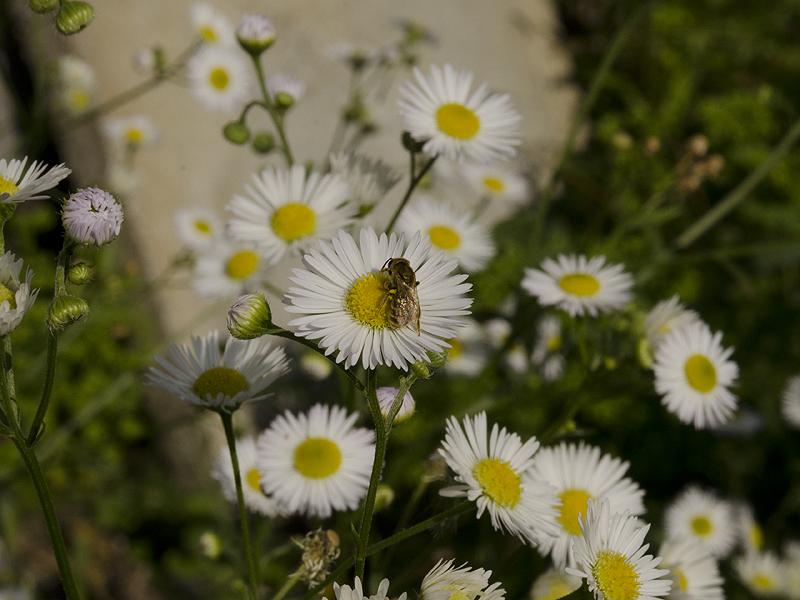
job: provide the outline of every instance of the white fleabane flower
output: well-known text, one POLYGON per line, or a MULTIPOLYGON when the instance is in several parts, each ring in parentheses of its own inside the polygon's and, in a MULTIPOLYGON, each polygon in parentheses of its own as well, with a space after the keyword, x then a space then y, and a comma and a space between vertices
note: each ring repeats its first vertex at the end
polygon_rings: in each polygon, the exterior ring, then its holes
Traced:
POLYGON ((351 223, 356 208, 347 202, 348 190, 346 182, 337 175, 324 175, 315 171, 307 172, 304 166, 296 165, 288 169, 268 168, 253 176, 249 184, 245 186, 246 196, 236 195, 227 207, 233 216, 229 223, 229 232, 233 239, 260 247, 272 265, 277 263, 290 251, 301 251, 317 240, 330 238, 351 223))
POLYGON ((458 337, 448 340, 450 346, 447 350, 447 360, 444 367, 447 372, 457 375, 475 376, 483 369, 488 358, 488 347, 486 341, 486 336, 478 323, 472 319, 467 319, 465 325, 459 332, 458 337))
POLYGON ((276 38, 276 31, 274 26, 268 18, 260 14, 247 14, 242 16, 236 31, 236 36, 240 44, 247 50, 257 54, 264 50, 273 44, 276 38))
POLYGON ((137 115, 125 118, 115 118, 106 120, 103 125, 104 133, 117 150, 137 149, 153 145, 158 140, 158 132, 154 124, 147 116, 137 115))
POLYGON ((684 326, 697 324, 702 322, 697 313, 685 307, 677 296, 673 296, 669 299, 658 303, 647 315, 645 321, 645 331, 651 348, 656 349, 667 334, 684 326))
POLYGON ((530 600, 557 600, 566 596, 577 590, 583 584, 580 578, 555 568, 550 568, 539 576, 535 581, 531 589, 529 596, 530 600))
POLYGON ((755 596, 762 597, 778 596, 783 594, 784 579, 780 561, 774 554, 767 552, 765 553, 749 553, 734 560, 734 568, 742 581, 755 596))
POLYGON ((524 443, 520 437, 495 424, 489 433, 486 414, 482 412, 471 418, 467 415, 461 424, 455 417, 448 418, 445 437, 439 452, 453 471, 458 485, 442 490, 441 495, 455 497, 466 497, 477 504, 477 518, 487 511, 496 530, 505 530, 534 547, 548 543, 548 539, 558 533, 555 524, 557 499, 551 486, 535 477, 532 467, 539 443, 534 436, 524 443))
POLYGON ((537 326, 537 336, 531 356, 532 362, 538 365, 545 381, 554 381, 562 375, 565 367, 565 359, 561 352, 563 342, 560 319, 550 314, 541 318, 537 326))
POLYGON ((488 337, 489 344, 494 348, 501 348, 507 341, 512 329, 511 324, 506 319, 500 318, 495 318, 485 322, 484 324, 484 328, 488 337))
POLYGON ((210 109, 229 112, 239 109, 248 98, 252 81, 245 55, 240 50, 223 46, 208 46, 197 52, 187 64, 187 72, 192 92, 201 104, 210 109))
POLYGON ((542 305, 559 307, 572 316, 588 315, 592 316, 620 309, 630 300, 633 281, 622 265, 608 264, 604 256, 597 256, 590 259, 583 255, 559 255, 556 259, 548 258, 542 264, 540 269, 525 269, 525 275, 522 281, 522 287, 539 301, 542 305))
POLYGON ((474 220, 468 212, 456 208, 438 200, 428 197, 418 197, 416 201, 405 208, 397 222, 397 231, 409 235, 419 231, 427 235, 433 247, 442 251, 448 256, 457 260, 462 269, 468 272, 480 271, 495 254, 495 247, 488 229, 474 220))
POLYGON ((519 115, 513 107, 509 95, 492 94, 484 83, 476 89, 472 90, 473 76, 469 72, 455 70, 450 64, 443 67, 432 66, 428 76, 415 67, 413 81, 405 81, 400 88, 399 110, 405 122, 405 127, 416 140, 425 141, 424 151, 431 155, 442 155, 449 159, 459 161, 467 160, 479 163, 489 163, 499 158, 512 157, 519 142, 519 115))
POLYGON ((75 116, 85 112, 90 106, 96 87, 95 75, 91 67, 84 61, 77 57, 68 55, 59 58, 56 68, 58 100, 61 107, 69 114, 75 116))
MULTIPOLYGON (((355 577, 354 585, 352 588, 348 585, 341 586, 337 583, 332 584, 336 600, 387 600, 388 596, 388 591, 390 583, 388 579, 383 579, 379 584, 377 592, 371 596, 365 595, 363 589, 361 581, 359 577, 355 577)), ((396 600, 406 600, 407 596, 407 592, 403 592, 396 600)), ((327 598, 322 599, 327 600, 327 598)))
POLYGON ((306 269, 295 269, 291 278, 293 284, 286 296, 286 311, 296 316, 287 326, 299 336, 318 341, 327 356, 336 353, 335 360, 348 368, 360 362, 367 369, 373 369, 380 365, 394 366, 406 371, 411 363, 425 359, 428 351, 439 352, 447 348, 447 340, 456 337, 472 302, 466 295, 471 289, 464 275, 452 275, 456 262, 447 260, 443 254, 432 250, 429 243, 418 234, 408 240, 402 236, 382 234, 378 236, 373 229, 362 229, 357 240, 342 230, 332 241, 321 243, 302 258, 306 269), (412 321, 406 326, 395 328, 392 323, 391 280, 383 268, 391 258, 405 258, 417 276, 416 290, 420 306, 419 333, 412 321))
MULTIPOLYGON (((384 416, 388 415, 399 389, 395 387, 379 387, 376 391, 379 404, 381 408, 381 411, 384 416)), ((414 414, 415 408, 415 402, 410 392, 407 391, 404 395, 400 408, 395 417, 395 423, 399 423, 408 419, 414 414)))
POLYGON ((587 580, 589 588, 598 600, 654 600, 668 595, 671 588, 671 581, 665 577, 670 571, 657 568, 661 559, 645 554, 650 546, 644 542, 650 526, 642 523, 639 519, 626 513, 613 513, 607 501, 599 502, 590 502, 586 517, 581 519, 581 534, 573 542, 574 567, 567 568, 567 572, 587 580))
POLYGON ((673 585, 669 597, 674 600, 723 600, 725 596, 722 585, 723 581, 716 560, 703 548, 690 538, 684 538, 677 540, 669 540, 662 545, 659 553, 662 558, 662 567, 669 570, 673 581, 673 585))
POLYGON ((738 374, 738 366, 729 359, 734 349, 722 347, 722 333, 713 333, 704 323, 695 323, 673 331, 665 336, 656 350, 654 368, 656 390, 662 397, 662 404, 682 421, 698 429, 715 428, 729 421, 737 406, 737 398, 728 389, 734 384, 738 374))
POLYGON ((263 400, 268 396, 267 390, 273 382, 288 371, 288 360, 282 348, 273 346, 262 338, 250 340, 225 339, 223 348, 220 332, 213 331, 203 336, 193 336, 190 342, 183 344, 171 344, 163 357, 155 357, 156 365, 150 368, 147 377, 149 383, 173 394, 191 404, 207 408, 232 412, 245 403, 263 400))
POLYGON ((507 351, 503 358, 505 365, 513 372, 520 375, 528 372, 530 366, 528 354, 524 346, 519 343, 514 343, 507 351))
POLYGON ((20 325, 25 315, 35 301, 39 291, 38 289, 32 290, 30 285, 33 274, 30 270, 26 270, 25 276, 21 279, 21 274, 23 263, 22 259, 17 259, 13 253, 5 252, 0 258, 0 335, 8 335, 20 325))
POLYGON ((215 44, 230 45, 234 43, 233 27, 228 19, 211 5, 205 2, 197 2, 190 9, 190 18, 194 30, 201 40, 206 44, 215 44))
MULTIPOLYGON (((257 465, 257 453, 255 439, 249 436, 236 440, 236 446, 242 483, 244 502, 250 511, 269 517, 274 517, 285 513, 278 503, 264 493, 261 487, 261 474, 257 465)), ((225 498, 232 503, 238 502, 233 469, 229 450, 226 446, 220 449, 214 466, 213 475, 221 485, 225 498)))
POLYGON ((64 163, 49 168, 42 162, 32 161, 28 166, 28 158, 24 156, 23 160, 13 159, 0 159, 0 203, 21 203, 26 201, 47 198, 47 195, 43 193, 57 186, 60 181, 64 179, 71 173, 71 169, 65 167, 64 163))
POLYGON ((800 375, 789 378, 782 396, 781 411, 784 418, 789 425, 800 430, 800 375))
POLYGON ((462 599, 487 600, 502 600, 505 596, 505 592, 500 582, 490 583, 492 571, 481 568, 473 569, 465 563, 458 567, 454 567, 454 560, 441 560, 427 573, 423 579, 420 592, 420 600, 458 600, 462 599))
POLYGON ((258 465, 262 475, 262 488, 292 513, 327 518, 335 511, 355 510, 367 491, 374 455, 374 431, 353 426, 358 418, 357 412, 349 414, 341 407, 316 404, 307 413, 293 414, 288 411, 274 420, 268 429, 259 436, 257 444, 259 457, 258 465))
POLYGON ((62 209, 62 221, 66 234, 76 242, 101 246, 112 241, 119 235, 124 216, 122 207, 111 194, 97 187, 82 188, 72 194, 65 202, 62 209))
POLYGON ((306 86, 304 82, 297 78, 290 75, 280 73, 276 73, 267 77, 266 84, 268 91, 273 100, 279 94, 284 94, 290 96, 295 103, 300 100, 305 95, 306 86))
POLYGON ((746 552, 761 552, 764 548, 764 534, 763 530, 755 518, 752 508, 748 505, 742 502, 734 505, 733 507, 735 518, 735 522, 739 545, 746 552))
POLYGON ((190 249, 199 251, 208 249, 220 240, 223 232, 222 224, 215 211, 201 206, 177 210, 175 216, 175 225, 179 239, 190 249))
POLYGON ((517 207, 529 200, 529 190, 528 181, 516 172, 504 166, 495 165, 463 164, 460 171, 464 179, 479 198, 487 200, 492 204, 501 204, 505 209, 502 214, 507 214, 509 210, 517 207))
POLYGON ((219 242, 211 246, 205 248, 197 255, 193 277, 193 285, 198 294, 206 298, 230 298, 257 289, 264 280, 268 263, 260 251, 249 246, 237 245, 225 242, 219 242))
POLYGON ((379 203, 400 178, 396 171, 378 159, 373 159, 365 156, 349 153, 331 155, 330 160, 332 172, 340 176, 347 182, 349 189, 348 200, 358 207, 359 212, 363 214, 368 212, 379 203))
POLYGON ((665 515, 665 526, 668 539, 677 539, 690 538, 699 546, 704 548, 715 558, 724 558, 732 550, 736 540, 733 509, 730 503, 707 491, 691 486, 679 495, 669 506, 665 515))

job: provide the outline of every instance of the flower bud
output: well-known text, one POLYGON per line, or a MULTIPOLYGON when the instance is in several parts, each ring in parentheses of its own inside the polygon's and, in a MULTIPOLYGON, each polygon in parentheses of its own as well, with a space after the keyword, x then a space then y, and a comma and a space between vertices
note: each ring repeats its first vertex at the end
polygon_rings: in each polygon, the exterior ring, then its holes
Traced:
POLYGON ((87 26, 94 18, 94 9, 90 3, 79 0, 66 0, 62 2, 56 20, 56 25, 59 31, 66 35, 71 35, 79 32, 87 26))
POLYGON ((252 147, 255 152, 261 154, 268 154, 275 146, 274 136, 268 132, 263 132, 255 135, 252 142, 252 147))
POLYGON ((387 508, 394 502, 395 494, 392 488, 385 484, 379 484, 376 493, 374 509, 377 512, 387 508))
POLYGON ((101 246, 112 241, 119 235, 124 216, 122 207, 111 194, 97 187, 91 187, 78 190, 67 199, 62 210, 62 222, 67 236, 79 243, 101 246))
POLYGON ((445 365, 447 361, 449 355, 447 350, 437 352, 429 351, 427 354, 429 364, 435 368, 439 368, 445 365))
MULTIPOLYGON (((376 392, 382 415, 387 418, 395 398, 400 388, 392 387, 379 387, 376 392)), ((406 392, 403 398, 400 408, 395 417, 395 423, 399 423, 409 418, 413 415, 415 408, 415 402, 410 392, 406 392)))
POLYGON ((221 541, 217 535, 209 530, 200 535, 199 543, 202 554, 206 557, 212 560, 216 560, 221 555, 222 547, 221 541))
POLYGON ((75 285, 84 285, 89 283, 94 279, 95 271, 93 266, 83 262, 78 262, 70 267, 67 274, 68 280, 75 285))
POLYGON ((236 31, 236 36, 239 43, 244 50, 256 58, 267 49, 275 42, 276 36, 276 30, 270 21, 262 15, 258 14, 248 14, 243 16, 236 31))
POLYGON ((52 11, 56 9, 59 5, 59 0, 28 0, 28 4, 30 9, 35 12, 40 14, 44 14, 52 11))
POLYGON ((57 296, 50 305, 47 323, 51 331, 61 331, 73 323, 85 318, 89 312, 89 305, 84 299, 67 294, 62 294, 57 296))
POLYGON ((250 132, 245 123, 241 121, 233 121, 226 124, 223 129, 223 136, 230 142, 237 145, 245 144, 250 138, 250 132))
POLYGON ((255 293, 241 296, 229 309, 227 317, 227 326, 230 333, 234 338, 245 340, 254 339, 266 334, 271 326, 271 310, 263 294, 255 293))
POLYGON ((427 363, 423 361, 417 361, 411 365, 411 370, 414 375, 421 379, 427 379, 431 377, 432 373, 427 363))
POLYGON ((290 94, 286 92, 279 92, 275 95, 274 100, 275 104, 281 109, 286 110, 292 107, 296 99, 290 94))

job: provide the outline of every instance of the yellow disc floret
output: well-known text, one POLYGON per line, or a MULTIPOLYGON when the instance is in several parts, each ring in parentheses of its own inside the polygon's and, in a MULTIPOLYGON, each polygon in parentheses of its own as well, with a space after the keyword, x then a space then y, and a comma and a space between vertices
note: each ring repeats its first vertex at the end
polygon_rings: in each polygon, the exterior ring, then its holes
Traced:
POLYGON ((246 472, 245 479, 248 486, 253 490, 257 492, 261 492, 261 475, 258 469, 252 468, 246 472))
POLYGON ((702 537, 705 537, 713 532, 713 525, 711 521, 708 517, 700 515, 693 518, 690 524, 691 528, 695 535, 702 537))
POLYGON ((0 303, 8 301, 10 309, 14 309, 17 307, 15 295, 14 291, 9 288, 4 284, 0 283, 0 303))
POLYGON ((386 273, 380 272, 374 272, 361 277, 354 282, 346 295, 345 304, 347 311, 361 324, 374 329, 382 329, 390 326, 391 303, 387 287, 388 277, 386 273))
POLYGON ((9 195, 14 195, 18 190, 18 186, 12 181, 7 178, 0 176, 0 195, 6 194, 9 195))
POLYGON ((436 122, 439 130, 451 137, 461 140, 469 140, 475 137, 480 128, 480 120, 474 111, 458 103, 448 103, 439 107, 436 113, 436 122))
POLYGON ((209 72, 209 82, 213 88, 221 91, 227 89, 230 82, 230 77, 228 73, 224 68, 216 67, 209 72))
POLYGON ((588 502, 592 497, 589 493, 581 489, 568 489, 560 494, 561 506, 558 521, 569 534, 577 536, 581 533, 579 520, 579 516, 585 517, 588 506, 588 502))
POLYGON ((591 569, 596 585, 606 600, 637 600, 640 587, 639 577, 634 567, 623 554, 608 550, 604 550, 599 553, 591 569))
POLYGON ((300 203, 287 203, 276 210, 273 214, 271 220, 271 226, 275 234, 282 239, 289 242, 311 235, 316 231, 316 215, 313 209, 306 204, 300 203))
POLYGON ((246 378, 238 371, 228 367, 221 366, 219 367, 213 367, 203 372, 195 381, 192 388, 195 393, 201 398, 215 398, 220 394, 226 397, 230 398, 241 392, 246 391, 250 387, 246 378))
POLYGON ((507 508, 512 508, 518 504, 522 493, 520 476, 513 470, 508 462, 494 458, 486 458, 478 462, 473 469, 473 474, 485 494, 497 504, 507 508))
POLYGON ((226 264, 226 273, 230 278, 238 280, 245 280, 256 272, 259 264, 259 256, 254 250, 242 250, 231 255, 226 264))
POLYGON ((715 388, 717 381, 717 375, 715 366, 707 357, 701 354, 694 354, 687 359, 684 365, 684 370, 687 381, 692 388, 701 393, 707 393, 715 388))
POLYGON ((500 178, 488 176, 483 179, 483 184, 490 192, 495 193, 502 193, 505 189, 505 184, 500 178))
POLYGON ((327 438, 319 437, 310 437, 297 446, 294 452, 294 467, 299 473, 308 478, 315 479, 323 479, 335 474, 341 466, 342 456, 339 446, 333 441, 327 438))
POLYGON ((575 273, 565 275, 559 279, 559 285, 566 293, 577 296, 589 297, 596 295, 599 291, 601 286, 597 278, 592 275, 583 273, 575 273))
POLYGON ((194 220, 194 226, 196 230, 204 234, 211 234, 211 225, 207 221, 203 220, 194 220))
POLYGON ((435 225, 429 229, 428 233, 432 244, 437 247, 444 250, 456 250, 461 244, 461 237, 457 231, 450 227, 442 225, 435 225))

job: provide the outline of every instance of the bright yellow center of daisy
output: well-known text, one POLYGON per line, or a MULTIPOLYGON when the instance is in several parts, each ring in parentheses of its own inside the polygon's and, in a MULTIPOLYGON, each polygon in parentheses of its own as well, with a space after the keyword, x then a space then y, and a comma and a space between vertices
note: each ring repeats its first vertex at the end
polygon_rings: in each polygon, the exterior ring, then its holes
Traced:
POLYGON ((217 41, 218 37, 216 31, 212 27, 208 26, 202 26, 199 31, 200 37, 206 42, 212 43, 217 41))
POLYGON ((0 283, 0 304, 6 300, 9 304, 11 309, 15 309, 16 307, 15 293, 4 284, 0 283))
POLYGON ((694 354, 687 359, 684 365, 684 372, 689 385, 698 392, 707 393, 715 388, 717 381, 716 369, 712 362, 705 356, 700 354, 694 354))
POLYGON ((459 340, 454 338, 447 341, 451 345, 447 350, 447 356, 450 360, 459 358, 463 353, 463 344, 459 340))
POLYGON ((459 233, 450 227, 442 225, 437 225, 432 227, 428 230, 429 236, 433 245, 444 250, 452 250, 456 249, 460 246, 461 240, 459 233))
POLYGON ((297 446, 294 452, 294 466, 297 471, 307 478, 316 479, 321 479, 331 476, 339 470, 342 460, 342 454, 337 444, 328 438, 318 437, 310 437, 297 446))
POLYGON ((228 260, 225 267, 226 273, 231 279, 242 280, 246 279, 254 273, 258 269, 259 259, 258 255, 255 251, 249 250, 243 250, 233 254, 228 260))
POLYGON ((211 397, 214 398, 220 394, 230 398, 241 392, 246 391, 250 387, 246 378, 237 370, 227 367, 212 367, 201 374, 196 380, 192 388, 195 393, 201 398, 211 397))
POLYGON ((748 533, 749 543, 755 548, 759 550, 762 549, 764 542, 763 536, 763 532, 761 528, 758 524, 754 524, 750 529, 748 533))
POLYGON ((574 590, 568 584, 561 580, 553 581, 544 595, 539 597, 539 600, 558 600, 571 593, 574 590))
POLYGON ((692 530, 695 535, 702 537, 704 537, 712 533, 713 529, 713 525, 710 519, 705 516, 697 516, 692 519, 690 525, 692 530))
POLYGON ((576 536, 581 534, 579 519, 580 516, 585 516, 588 508, 588 501, 592 498, 590 494, 584 490, 580 489, 568 489, 560 494, 561 503, 560 514, 557 520, 567 532, 576 536))
POLYGON ((436 113, 436 121, 439 130, 451 137, 461 140, 470 140, 477 134, 480 128, 480 121, 475 112, 459 103, 448 103, 439 107, 436 113))
POLYGON ((493 458, 486 458, 478 462, 473 469, 473 474, 481 487, 484 494, 500 506, 512 508, 518 504, 521 496, 521 477, 513 470, 508 462, 493 458))
POLYGON ((549 352, 554 352, 560 349, 562 344, 562 339, 560 335, 554 335, 547 338, 546 343, 546 347, 549 352))
POLYGON ((682 592, 686 592, 688 587, 688 581, 686 576, 684 572, 679 568, 675 568, 672 573, 675 584, 682 592))
POLYGON ((567 293, 576 296, 588 297, 596 295, 601 287, 599 281, 593 275, 582 273, 574 273, 565 275, 559 279, 559 286, 567 293))
POLYGON ((209 82, 213 88, 221 91, 226 89, 228 87, 230 79, 228 72, 224 69, 220 67, 213 68, 209 75, 209 82))
POLYGON ((448 600, 472 600, 472 597, 467 595, 462 589, 456 589, 448 596, 448 600))
POLYGON ((144 134, 140 129, 136 128, 128 128, 125 133, 125 137, 127 142, 132 145, 136 145, 141 144, 144 138, 144 134))
POLYGON ((758 589, 768 591, 775 589, 775 583, 772 578, 767 575, 763 573, 756 573, 751 580, 752 585, 758 589))
POLYGON ((261 492, 261 475, 257 468, 251 468, 246 472, 245 479, 248 486, 255 491, 261 492))
POLYGON ((345 305, 349 313, 360 323, 373 329, 383 329, 390 325, 391 304, 389 300, 386 285, 388 276, 382 272, 375 272, 362 276, 353 283, 345 298, 345 305))
POLYGON ((271 220, 271 226, 276 235, 286 241, 289 242, 308 236, 314 233, 316 229, 316 215, 312 208, 305 204, 301 203, 288 203, 277 209, 273 214, 271 220))
POLYGON ((640 585, 639 577, 634 568, 623 554, 613 551, 605 550, 600 552, 592 568, 592 574, 598 588, 606 600, 635 600, 638 596, 640 585))
POLYGON ((505 183, 501 179, 494 177, 488 176, 483 179, 483 184, 490 192, 497 193, 502 193, 505 189, 505 183))
POLYGON ((197 220, 193 223, 196 230, 204 234, 211 234, 211 225, 207 221, 201 220, 197 220))
POLYGON ((0 195, 5 194, 11 195, 15 194, 18 190, 18 186, 12 181, 0 175, 0 195))

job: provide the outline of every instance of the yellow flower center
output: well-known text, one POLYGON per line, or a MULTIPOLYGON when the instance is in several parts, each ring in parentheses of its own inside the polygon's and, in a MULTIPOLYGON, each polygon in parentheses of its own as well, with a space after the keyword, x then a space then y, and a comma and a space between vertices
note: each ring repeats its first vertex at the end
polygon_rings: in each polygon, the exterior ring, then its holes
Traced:
POLYGON ((437 247, 444 250, 453 250, 458 248, 461 243, 461 238, 458 232, 447 226, 437 225, 430 228, 428 232, 432 244, 437 247))
POLYGON ((226 273, 231 279, 242 280, 246 279, 250 276, 257 270, 259 263, 259 256, 254 250, 242 250, 233 254, 228 260, 226 266, 226 273))
POLYGON ((241 392, 248 390, 250 386, 246 378, 237 370, 227 367, 222 366, 218 367, 213 367, 203 372, 195 381, 192 388, 196 395, 202 398, 210 397, 215 398, 220 394, 226 397, 230 398, 241 392))
POLYGON ((291 242, 310 235, 314 233, 316 229, 316 215, 313 209, 306 204, 300 203, 288 203, 277 209, 273 214, 271 220, 271 226, 276 235, 286 241, 291 242))
POLYGON ((704 516, 697 516, 692 519, 690 526, 695 535, 702 537, 704 537, 712 533, 713 529, 713 525, 710 519, 704 516))
POLYGON ((686 592, 688 588, 688 581, 686 576, 683 570, 679 568, 675 568, 672 573, 673 579, 676 585, 681 591, 686 592))
POLYGON ((127 142, 132 145, 138 145, 142 143, 144 138, 144 135, 141 129, 131 127, 125 133, 125 137, 127 142))
POLYGON ((546 347, 549 352, 554 352, 560 349, 562 345, 562 339, 560 335, 554 335, 547 338, 546 343, 546 347))
POLYGON ((573 588, 565 582, 559 579, 551 583, 545 594, 537 598, 537 600, 558 600, 569 594, 573 591, 573 588))
POLYGON ((447 356, 450 360, 459 358, 463 353, 463 344, 457 339, 454 338, 447 341, 451 345, 447 350, 447 356))
POLYGON ((211 225, 207 221, 201 220, 194 221, 194 226, 196 230, 204 234, 211 234, 211 225))
POLYGON ((15 194, 18 190, 18 186, 12 181, 0 175, 0 195, 6 194, 10 196, 15 194))
POLYGON ((599 554, 592 568, 592 574, 598 588, 606 600, 635 600, 638 596, 640 585, 639 577, 634 568, 623 554, 603 549, 599 554))
POLYGON ((436 119, 437 125, 440 131, 449 136, 461 140, 468 140, 473 138, 478 132, 480 128, 480 120, 474 111, 458 103, 448 103, 439 107, 436 113, 436 119))
POLYGON ((69 108, 76 112, 83 110, 87 107, 90 101, 90 97, 86 90, 80 89, 73 89, 67 96, 69 108))
POLYGON ((579 519, 580 516, 585 516, 588 508, 588 502, 592 497, 589 493, 584 490, 575 488, 566 490, 560 494, 561 503, 560 514, 557 520, 567 532, 576 536, 581 534, 579 519))
POLYGON ((593 275, 581 273, 574 273, 560 277, 559 284, 563 291, 571 295, 587 297, 593 296, 597 294, 601 287, 599 281, 593 275))
POLYGON ((382 272, 374 272, 361 277, 354 282, 347 294, 345 300, 346 309, 358 322, 371 328, 382 329, 390 325, 391 304, 389 300, 387 288, 388 279, 386 274, 382 272))
POLYGON ((15 309, 17 307, 15 297, 15 293, 11 289, 4 285, 5 284, 0 283, 0 304, 5 301, 8 302, 11 309, 15 309))
POLYGON ((472 597, 467 595, 462 589, 456 589, 448 596, 448 600, 473 600, 472 597))
POLYGON ((758 589, 768 591, 775 589, 775 583, 772 578, 767 575, 763 573, 756 573, 753 577, 751 581, 752 585, 758 589))
POLYGON ((750 529, 748 533, 748 538, 751 545, 756 549, 761 550, 764 544, 763 530, 761 528, 758 524, 754 524, 750 529))
POLYGON ((316 479, 321 479, 331 476, 339 470, 342 460, 342 454, 337 444, 328 438, 316 437, 310 437, 297 446, 294 452, 294 466, 297 471, 307 478, 316 479))
POLYGON ((494 177, 488 176, 483 179, 483 184, 490 192, 497 193, 502 193, 505 189, 505 183, 501 179, 494 177))
POLYGON ((703 355, 699 354, 694 354, 687 359, 684 365, 684 371, 689 385, 697 391, 703 393, 707 393, 714 389, 716 385, 717 379, 716 369, 711 361, 703 355))
POLYGON ((217 67, 212 69, 209 75, 209 81, 212 87, 220 91, 224 90, 228 87, 230 80, 229 73, 223 68, 217 67))
POLYGON ((218 41, 218 36, 215 30, 211 26, 207 25, 206 26, 202 26, 199 30, 200 37, 206 42, 212 43, 218 41))
POLYGON ((473 469, 473 474, 485 494, 498 505, 509 508, 515 507, 519 502, 521 495, 521 478, 511 467, 508 462, 493 458, 486 458, 478 462, 473 469))
POLYGON ((247 485, 252 489, 257 492, 261 492, 261 475, 257 468, 250 468, 246 473, 245 477, 247 485))

